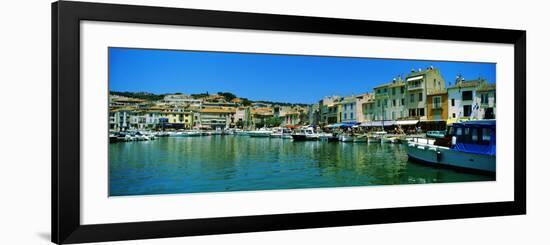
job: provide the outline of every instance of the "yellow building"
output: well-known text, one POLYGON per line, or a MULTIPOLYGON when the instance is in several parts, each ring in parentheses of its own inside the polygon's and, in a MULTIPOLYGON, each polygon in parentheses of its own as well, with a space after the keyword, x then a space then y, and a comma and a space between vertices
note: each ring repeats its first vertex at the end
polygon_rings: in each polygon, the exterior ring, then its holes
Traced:
POLYGON ((233 127, 235 122, 235 118, 236 108, 228 107, 222 107, 218 108, 205 108, 200 110, 200 122, 201 126, 213 129, 223 129, 233 127))
POLYGON ((180 129, 191 129, 193 126, 194 117, 193 119, 193 112, 189 110, 185 110, 181 108, 168 108, 163 110, 160 114, 161 121, 166 123, 165 127, 180 129))

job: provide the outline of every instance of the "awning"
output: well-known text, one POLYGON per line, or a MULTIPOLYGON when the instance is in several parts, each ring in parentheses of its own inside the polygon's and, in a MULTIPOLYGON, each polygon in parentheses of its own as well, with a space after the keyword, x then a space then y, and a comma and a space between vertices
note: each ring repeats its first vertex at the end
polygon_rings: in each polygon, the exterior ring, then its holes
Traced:
POLYGON ((420 121, 418 120, 398 120, 400 121, 396 121, 396 125, 415 125, 420 121))
POLYGON ((417 77, 412 77, 407 79, 407 81, 414 81, 423 79, 423 76, 415 76, 417 77))
POLYGON ((343 122, 341 123, 337 123, 325 126, 325 127, 329 128, 344 127, 352 127, 356 125, 360 125, 359 124, 358 122, 343 122))
POLYGON ((367 122, 361 123, 360 127, 361 126, 366 127, 374 127, 391 126, 396 124, 396 122, 394 121, 369 121, 371 122, 367 122))

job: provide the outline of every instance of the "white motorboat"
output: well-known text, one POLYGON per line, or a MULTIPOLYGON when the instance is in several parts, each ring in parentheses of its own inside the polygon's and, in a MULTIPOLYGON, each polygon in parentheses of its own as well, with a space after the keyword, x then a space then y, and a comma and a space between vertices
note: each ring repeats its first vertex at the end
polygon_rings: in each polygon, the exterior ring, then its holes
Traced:
POLYGON ((276 128, 270 135, 270 137, 275 138, 288 138, 288 137, 293 138, 289 135, 291 135, 291 131, 287 128, 276 128), (287 137, 285 137, 286 135, 287 137))
POLYGON ((192 137, 201 136, 202 134, 202 132, 197 130, 194 130, 190 131, 184 132, 184 135, 188 137, 192 137))
POLYGON ((294 133, 291 135, 294 141, 310 141, 319 140, 320 136, 319 134, 315 133, 314 129, 311 127, 302 127, 295 133, 294 133))
POLYGON ((339 140, 339 136, 334 133, 324 133, 319 135, 319 140, 323 141, 332 142, 338 142, 339 140))
POLYGON ((249 131, 248 134, 251 137, 269 137, 271 134, 273 132, 264 128, 262 128, 259 130, 249 131))
POLYGON ((496 170, 496 120, 478 120, 458 123, 454 123, 451 128, 452 142, 451 147, 447 147, 430 144, 429 141, 422 141, 418 138, 412 141, 407 144, 407 154, 411 160, 417 161, 433 165, 449 166, 491 173, 494 174, 496 170))

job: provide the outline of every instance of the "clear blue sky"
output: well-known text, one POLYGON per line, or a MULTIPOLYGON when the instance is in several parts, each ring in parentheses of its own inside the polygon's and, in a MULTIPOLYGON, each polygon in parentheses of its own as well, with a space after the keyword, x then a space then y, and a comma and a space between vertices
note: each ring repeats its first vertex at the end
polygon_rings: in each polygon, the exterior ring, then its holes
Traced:
POLYGON ((348 95, 372 92, 373 87, 390 81, 399 75, 405 76, 412 69, 425 68, 432 65, 440 70, 447 84, 453 83, 457 74, 462 74, 467 80, 482 77, 494 84, 496 77, 496 65, 487 63, 428 61, 334 57, 234 53, 156 50, 119 48, 109 48, 109 91, 149 92, 158 94, 179 92, 187 94, 209 92, 209 93, 228 92, 253 100, 261 100, 296 103, 315 103, 327 95, 348 95))

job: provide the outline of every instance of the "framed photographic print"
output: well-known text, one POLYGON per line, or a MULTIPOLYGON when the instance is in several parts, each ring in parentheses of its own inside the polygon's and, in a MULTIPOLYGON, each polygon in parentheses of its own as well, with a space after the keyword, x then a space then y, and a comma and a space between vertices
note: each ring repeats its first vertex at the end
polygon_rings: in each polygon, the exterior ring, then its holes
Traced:
POLYGON ((74 243, 355 225, 526 214, 525 120, 526 31, 358 20, 60 1, 52 4, 52 241, 56 243, 74 243))

